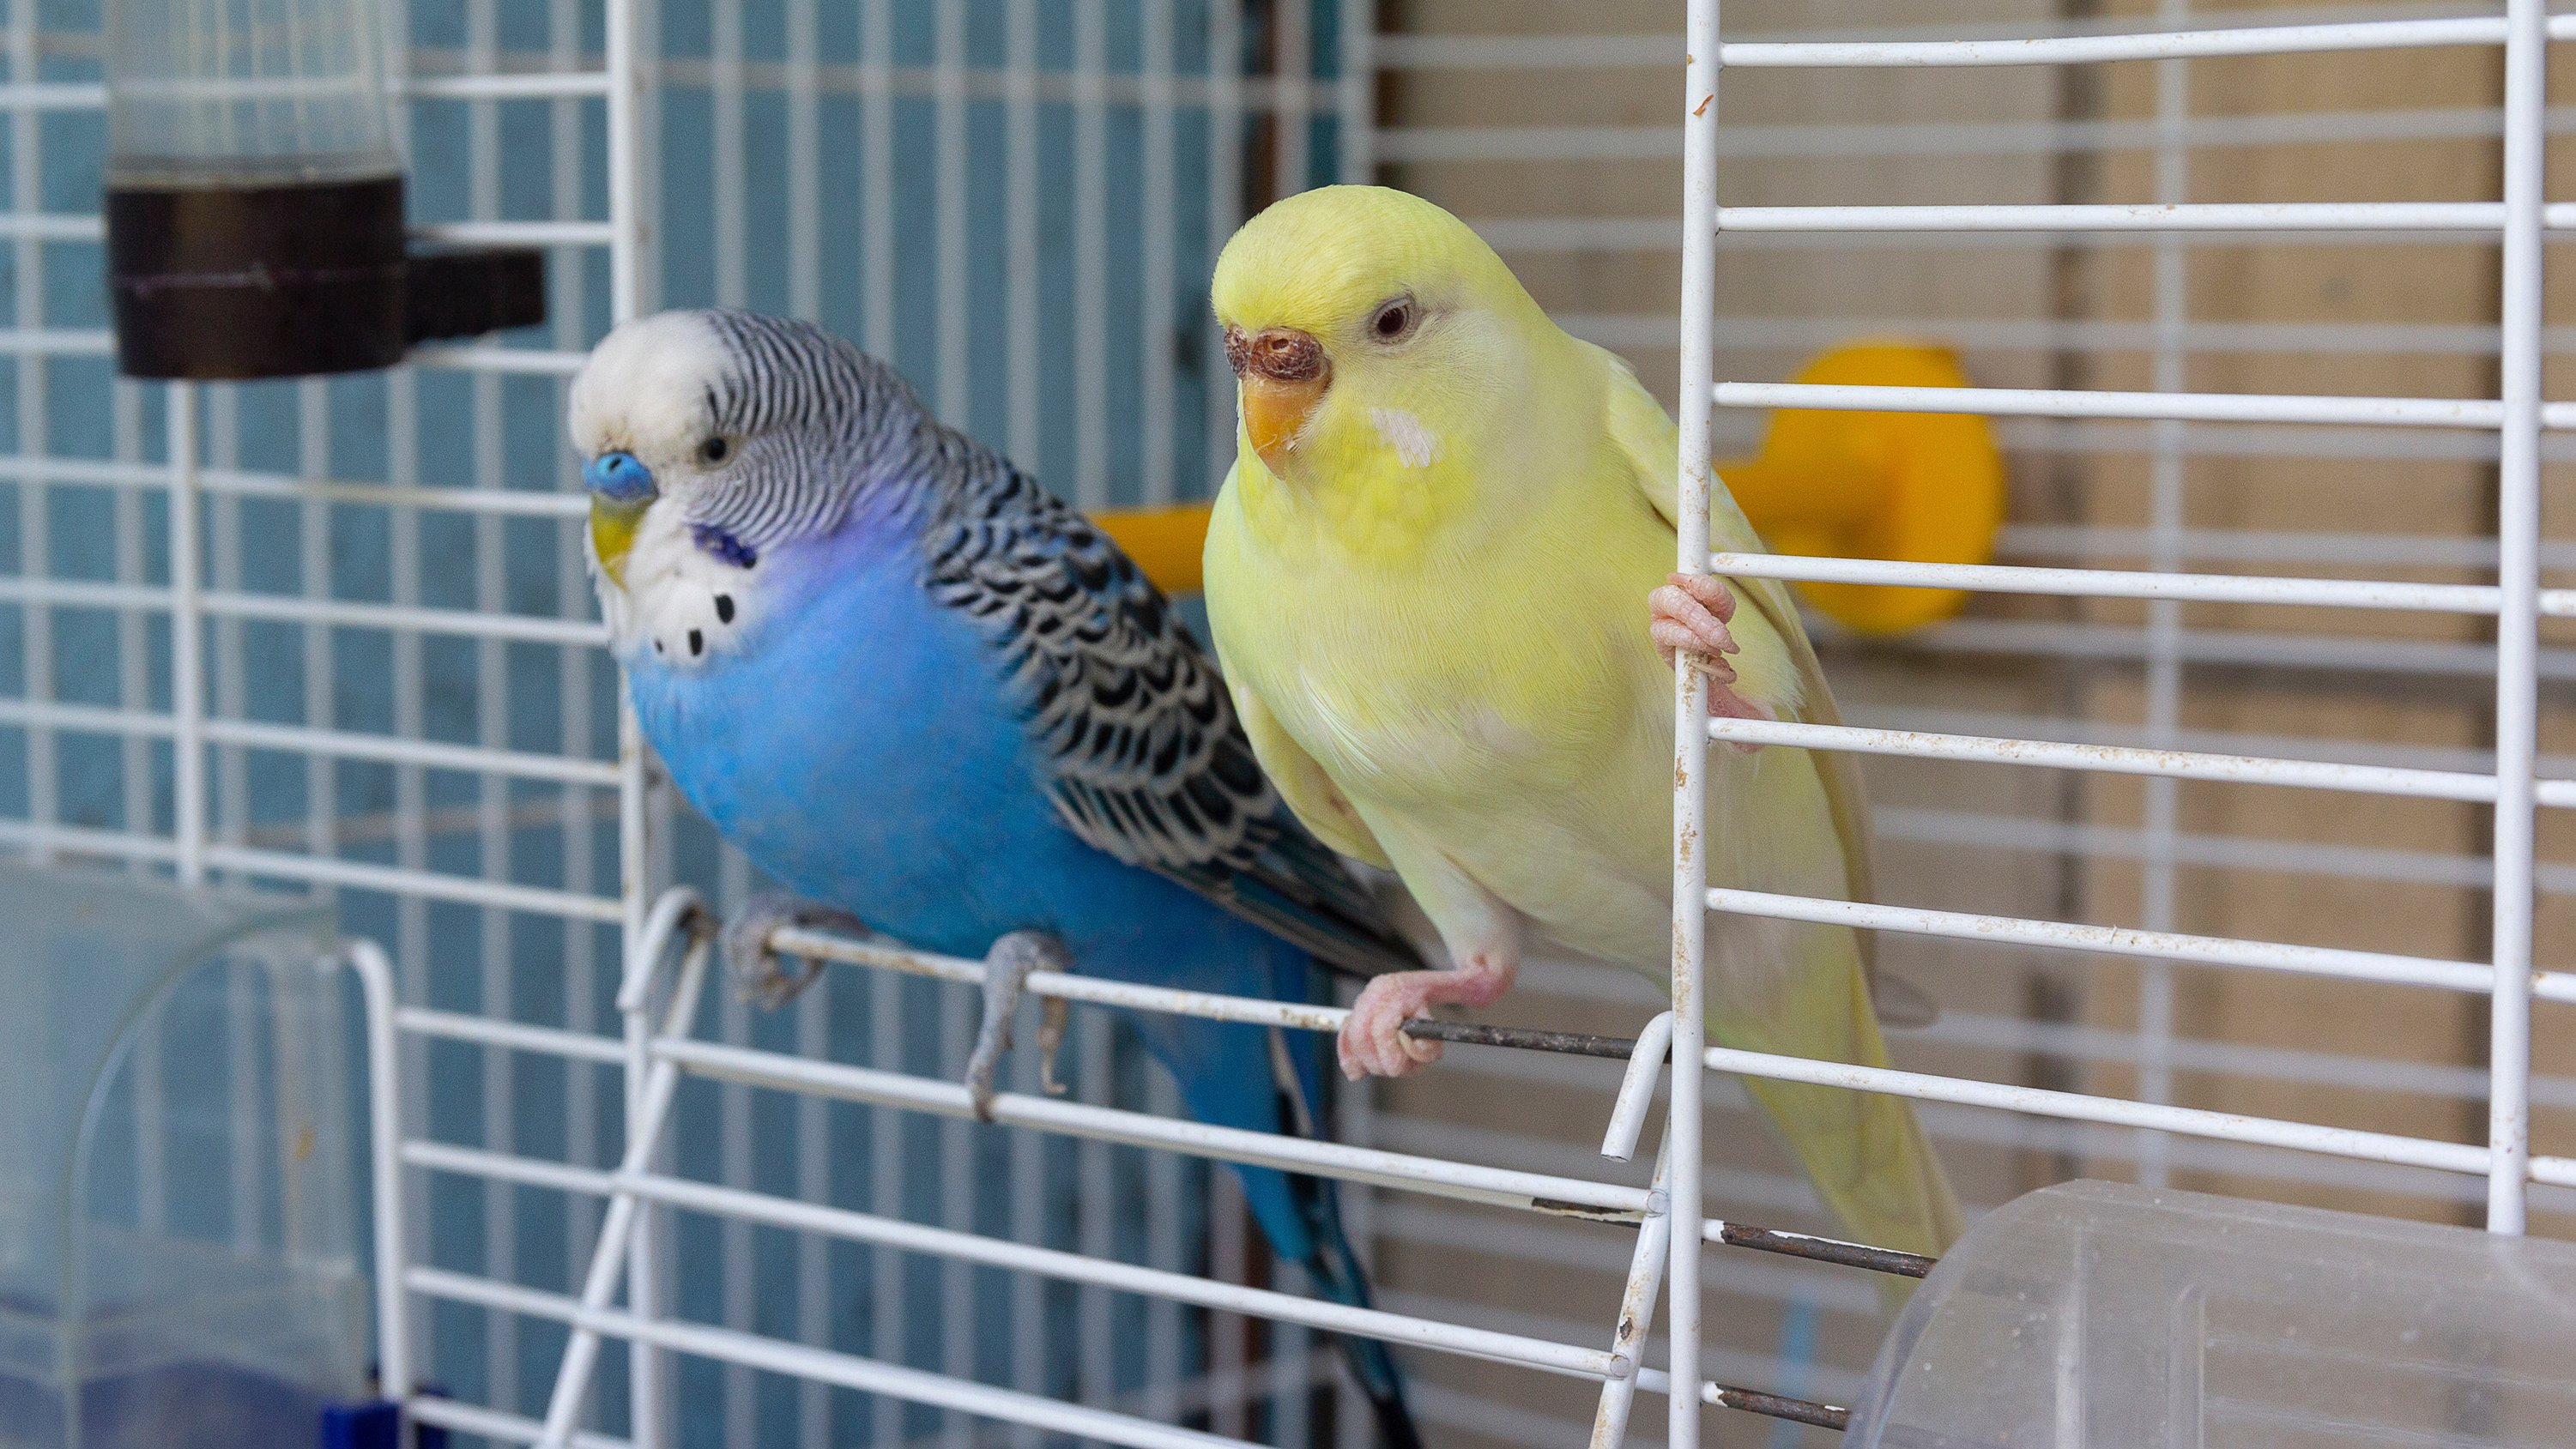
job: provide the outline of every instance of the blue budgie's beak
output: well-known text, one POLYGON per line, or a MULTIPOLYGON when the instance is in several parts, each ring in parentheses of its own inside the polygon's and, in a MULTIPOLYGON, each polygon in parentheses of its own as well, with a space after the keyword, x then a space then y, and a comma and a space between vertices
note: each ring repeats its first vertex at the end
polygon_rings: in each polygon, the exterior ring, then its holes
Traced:
POLYGON ((592 495, 590 529, 594 552, 605 575, 622 589, 622 564, 644 514, 657 495, 651 471, 628 451, 607 451, 591 459, 584 468, 584 480, 592 495))

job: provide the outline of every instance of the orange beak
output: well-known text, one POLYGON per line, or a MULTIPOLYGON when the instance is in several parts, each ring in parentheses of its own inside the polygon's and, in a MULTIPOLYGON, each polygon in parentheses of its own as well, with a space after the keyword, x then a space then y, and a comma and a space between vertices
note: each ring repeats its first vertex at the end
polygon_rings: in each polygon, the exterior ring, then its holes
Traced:
POLYGON ((1246 340, 1238 331, 1228 335, 1228 354, 1240 380, 1240 410, 1246 438, 1274 474, 1281 474, 1331 381, 1330 364, 1320 344, 1306 332, 1274 327, 1246 340))

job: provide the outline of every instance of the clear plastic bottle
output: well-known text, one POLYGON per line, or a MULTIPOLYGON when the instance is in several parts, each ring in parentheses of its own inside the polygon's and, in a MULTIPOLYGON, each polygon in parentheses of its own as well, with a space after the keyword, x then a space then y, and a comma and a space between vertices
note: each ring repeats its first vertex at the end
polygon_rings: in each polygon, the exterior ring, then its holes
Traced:
POLYGON ((121 370, 145 378, 243 379, 364 370, 394 364, 405 350, 408 301, 403 173, 389 131, 380 0, 108 0, 107 15, 110 142, 105 203, 111 291, 121 370))
POLYGON ((389 131, 382 23, 378 0, 109 0, 107 18, 111 188, 330 184, 387 179, 401 170, 389 131))

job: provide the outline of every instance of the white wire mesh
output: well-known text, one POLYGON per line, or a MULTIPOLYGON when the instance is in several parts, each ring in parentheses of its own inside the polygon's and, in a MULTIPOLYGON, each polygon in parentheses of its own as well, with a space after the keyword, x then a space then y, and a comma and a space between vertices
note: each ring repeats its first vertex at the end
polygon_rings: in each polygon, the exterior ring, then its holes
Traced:
MULTIPOLYGON (((613 926, 636 930, 658 884, 682 873, 738 901, 748 874, 643 782, 579 564, 579 489, 559 432, 560 382, 611 318, 660 303, 731 302, 819 317, 903 363, 937 404, 1096 503, 1200 493, 1231 429, 1215 341, 1188 284, 1241 215, 1248 171, 1266 188, 1329 173, 1345 91, 1312 37, 1336 35, 1342 7, 1043 5, 426 0, 387 7, 416 219, 424 240, 536 242, 552 249, 552 335, 432 348, 389 377, 171 392, 113 381, 98 287, 98 6, 9 10, 12 289, 8 608, 0 836, 41 856, 102 858, 334 893, 350 931, 392 943, 410 1023, 477 1026, 479 1046, 406 1035, 404 1089, 429 1137, 598 1167, 621 1149, 613 926), (1083 375, 1033 365, 1078 317, 1091 343, 1083 375), (991 176, 973 196, 940 176, 991 176)), ((789 1233, 655 1212, 661 1267, 637 1303, 760 1331, 1177 1415, 1260 1405, 1293 1438, 1315 1366, 1297 1338, 1264 1345, 1269 1381, 1206 1377, 1207 1317, 1096 1290, 1060 1290, 789 1233), (936 1301, 964 1293, 983 1305, 918 1341, 936 1301)), ((988 1189, 997 1134, 912 1130, 908 1118, 731 1088, 684 1095, 675 1168, 738 1187, 759 1186, 1188 1266, 1209 1226, 1205 1169, 1086 1147, 1078 1205, 1061 1195, 1076 1163, 1016 1142, 1005 1193, 988 1189)), ((635 1394, 613 1349, 598 1409, 623 1434, 638 1410, 677 1414, 645 1435, 710 1432, 735 1443, 963 1438, 976 1420, 665 1354, 665 1392, 635 1394)), ((416 1254, 439 1269, 551 1289, 588 1258, 599 1213, 583 1194, 409 1173, 416 1254)), ((518 1314, 420 1307, 421 1379, 459 1397, 461 1423, 542 1410, 562 1334, 518 1314)), ((972 1007, 893 984, 846 982, 789 1018, 717 1008, 722 1037, 941 1070, 909 1019, 927 1010, 954 1037, 972 1007)), ((1152 1092, 1133 1043, 1093 1022, 1077 1041, 1083 1090, 1105 1104, 1152 1092)))

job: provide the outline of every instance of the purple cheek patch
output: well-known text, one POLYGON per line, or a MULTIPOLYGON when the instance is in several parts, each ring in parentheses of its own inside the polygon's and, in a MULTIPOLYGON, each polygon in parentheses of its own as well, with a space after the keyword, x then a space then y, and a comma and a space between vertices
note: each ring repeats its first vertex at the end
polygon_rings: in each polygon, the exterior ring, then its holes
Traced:
POLYGON ((692 524, 693 541, 700 550, 722 562, 738 568, 751 568, 757 561, 757 552, 720 526, 703 523, 692 524))

